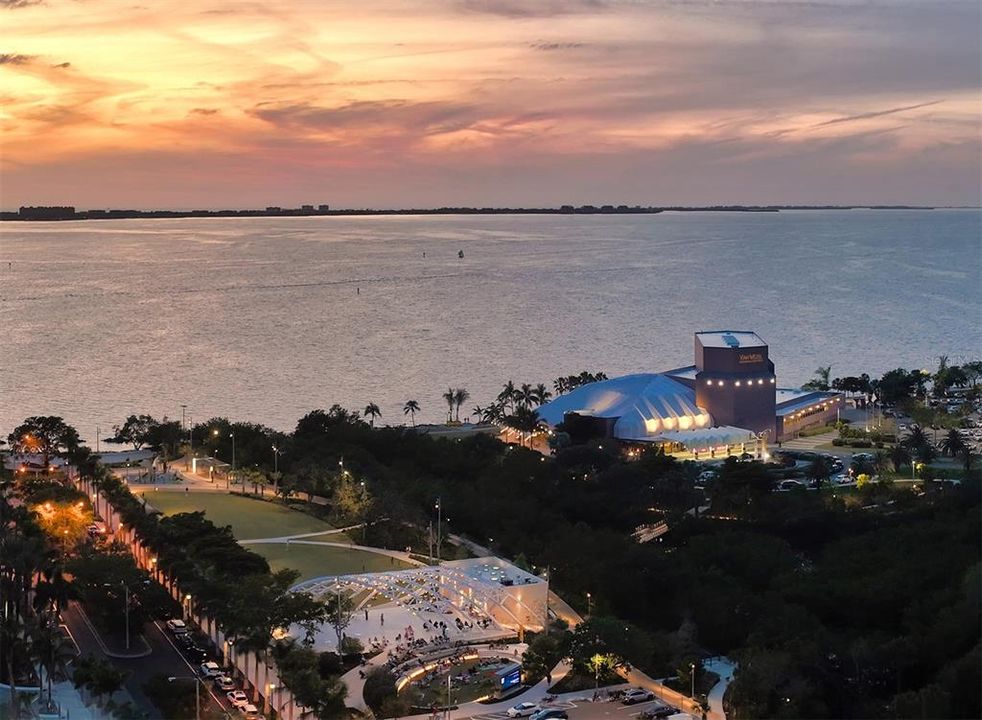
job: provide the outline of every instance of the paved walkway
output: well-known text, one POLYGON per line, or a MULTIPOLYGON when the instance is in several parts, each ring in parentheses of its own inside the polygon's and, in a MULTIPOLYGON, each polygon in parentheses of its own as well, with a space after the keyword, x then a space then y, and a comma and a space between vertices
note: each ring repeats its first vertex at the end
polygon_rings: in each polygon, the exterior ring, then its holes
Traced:
POLYGON ((725 720, 725 712, 723 706, 723 698, 728 686, 732 682, 735 669, 735 664, 726 657, 717 657, 705 663, 705 668, 719 675, 719 680, 710 691, 707 698, 710 706, 709 716, 725 720))

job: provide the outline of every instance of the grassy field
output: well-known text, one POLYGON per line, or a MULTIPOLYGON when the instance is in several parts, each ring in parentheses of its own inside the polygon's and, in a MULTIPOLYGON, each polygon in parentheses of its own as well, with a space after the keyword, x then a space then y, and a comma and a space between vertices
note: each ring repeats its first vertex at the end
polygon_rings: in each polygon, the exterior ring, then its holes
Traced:
POLYGON ((360 550, 311 545, 255 543, 245 547, 264 556, 274 571, 284 568, 293 568, 301 573, 300 581, 327 575, 346 574, 408 569, 409 565, 396 559, 360 550))
MULTIPOLYGON (((203 510, 208 519, 219 526, 230 525, 236 538, 240 540, 251 540, 331 530, 332 526, 321 520, 280 505, 251 498, 220 493, 188 493, 176 491, 158 491, 146 490, 145 494, 148 504, 166 515, 203 510)), ((291 568, 301 572, 301 580, 327 575, 404 569, 410 566, 397 560, 360 550, 311 545, 275 543, 256 543, 246 547, 266 557, 273 570, 291 568)), ((310 539, 332 542, 351 543, 352 539, 341 532, 310 539)))
MULTIPOLYGON (((208 519, 219 526, 230 525, 236 538, 240 540, 257 539, 331 530, 332 526, 323 521, 295 510, 276 504, 246 497, 216 493, 193 493, 145 490, 145 496, 149 504, 166 515, 203 510, 208 519)), ((341 533, 319 538, 335 542, 351 542, 350 538, 341 533)))

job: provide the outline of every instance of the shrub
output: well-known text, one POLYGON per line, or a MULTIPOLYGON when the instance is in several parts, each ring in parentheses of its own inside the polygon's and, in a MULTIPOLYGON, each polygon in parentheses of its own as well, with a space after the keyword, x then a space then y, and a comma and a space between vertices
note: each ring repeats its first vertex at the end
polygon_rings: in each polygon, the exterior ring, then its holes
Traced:
POLYGON ((395 677, 391 671, 382 666, 371 671, 366 678, 363 690, 363 696, 366 704, 377 716, 382 716, 383 707, 387 700, 395 698, 397 694, 395 677))

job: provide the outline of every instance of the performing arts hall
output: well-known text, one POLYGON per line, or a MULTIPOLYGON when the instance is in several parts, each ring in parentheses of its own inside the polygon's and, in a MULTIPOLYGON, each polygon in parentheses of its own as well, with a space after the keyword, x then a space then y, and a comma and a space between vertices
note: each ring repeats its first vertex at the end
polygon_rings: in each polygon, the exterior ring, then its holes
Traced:
POLYGON ((726 456, 737 450, 762 455, 766 442, 784 441, 802 429, 834 420, 845 399, 840 393, 779 388, 767 345, 754 331, 721 331, 695 332, 693 365, 659 373, 634 374, 586 384, 540 407, 539 417, 552 428, 560 425, 577 443, 592 437, 613 439, 626 444, 660 445, 668 452, 688 452, 703 458, 726 456))

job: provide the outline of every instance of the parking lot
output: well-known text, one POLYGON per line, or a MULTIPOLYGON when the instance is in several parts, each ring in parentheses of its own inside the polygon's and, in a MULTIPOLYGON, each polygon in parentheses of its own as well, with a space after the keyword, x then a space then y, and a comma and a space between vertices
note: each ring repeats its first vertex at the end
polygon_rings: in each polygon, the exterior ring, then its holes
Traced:
MULTIPOLYGON (((663 701, 656 699, 651 701, 629 705, 625 705, 617 701, 606 701, 592 702, 588 700, 576 701, 557 702, 541 705, 544 707, 565 709, 570 720, 641 720, 642 714, 667 706, 663 701)), ((474 720, 510 720, 505 710, 493 713, 479 714, 469 716, 474 720)), ((681 711, 664 717, 684 720, 693 716, 681 711)), ((516 704, 521 699, 516 698, 516 704)))

